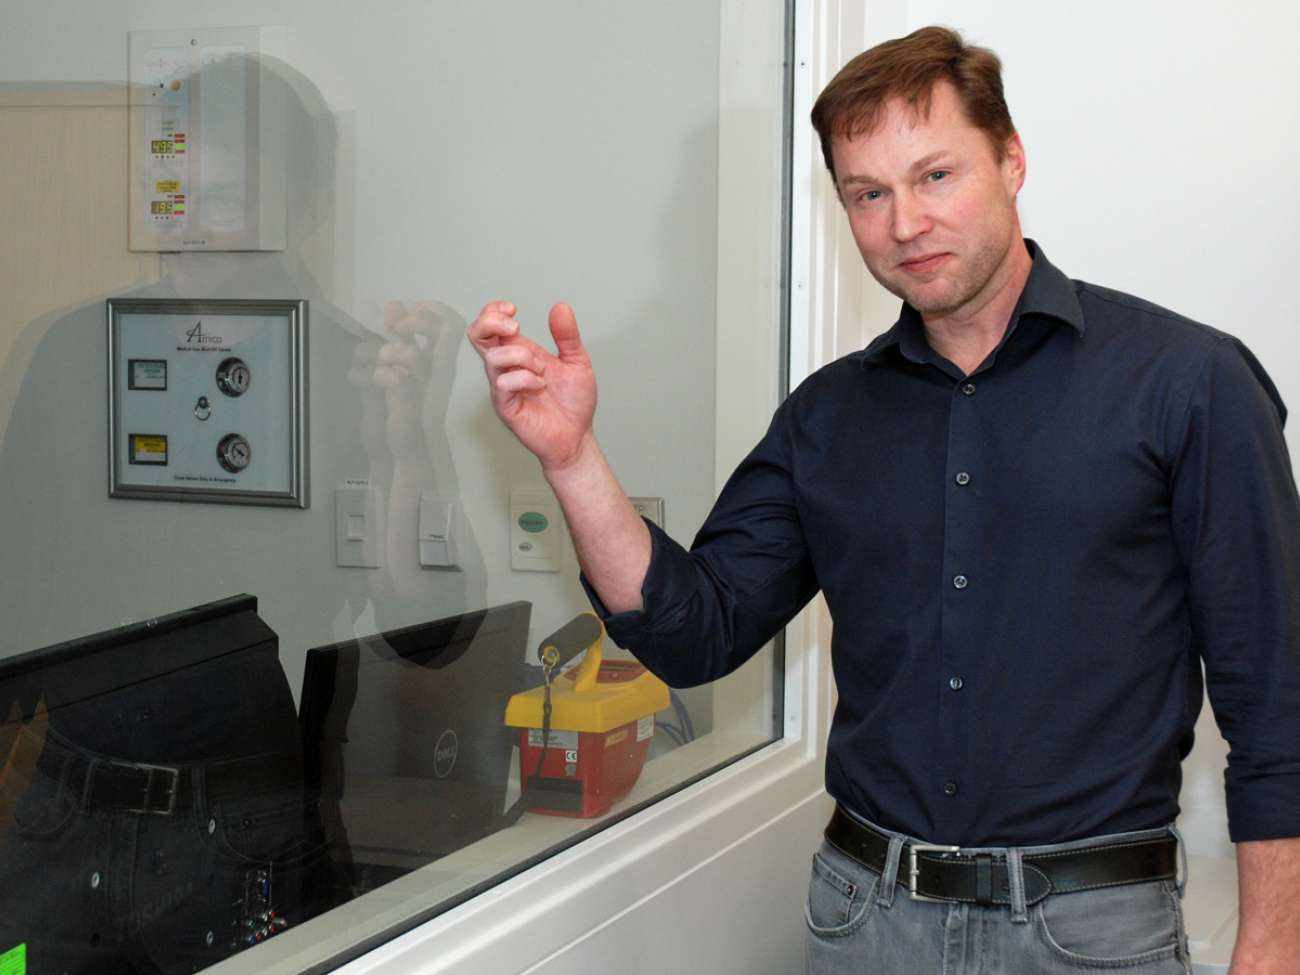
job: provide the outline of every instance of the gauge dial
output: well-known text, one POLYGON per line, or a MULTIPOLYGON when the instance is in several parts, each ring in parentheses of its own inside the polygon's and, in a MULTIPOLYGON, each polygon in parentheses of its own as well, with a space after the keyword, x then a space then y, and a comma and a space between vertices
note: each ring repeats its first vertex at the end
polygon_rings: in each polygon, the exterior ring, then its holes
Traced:
POLYGON ((251 461, 251 446, 245 438, 238 434, 230 434, 222 438, 217 447, 217 458, 221 466, 226 470, 232 473, 238 473, 248 467, 251 461))
POLYGON ((251 383, 251 371, 245 362, 239 358, 231 357, 222 361, 217 369, 216 380, 219 390, 229 396, 235 397, 243 395, 248 389, 251 383))

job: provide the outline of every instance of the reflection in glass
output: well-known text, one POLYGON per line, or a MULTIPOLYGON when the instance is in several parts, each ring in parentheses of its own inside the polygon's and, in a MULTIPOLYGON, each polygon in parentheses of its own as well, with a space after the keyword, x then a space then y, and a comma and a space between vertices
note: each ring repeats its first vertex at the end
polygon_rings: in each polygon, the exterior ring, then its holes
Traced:
MULTIPOLYGON (((17 231, 0 269, 0 550, 6 552, 0 663, 0 954, 25 944, 30 972, 322 971, 447 909, 779 735, 780 669, 766 653, 722 684, 679 691, 645 724, 644 763, 631 790, 593 818, 540 815, 517 804, 536 768, 525 729, 506 727, 507 701, 544 685, 537 649, 587 605, 563 534, 558 572, 518 572, 511 564, 509 497, 540 482, 535 462, 499 436, 464 340, 466 312, 505 292, 520 297, 526 329, 552 300, 574 301, 602 376, 600 421, 629 491, 665 500, 669 531, 687 543, 715 493, 715 453, 727 439, 714 408, 731 390, 769 387, 717 350, 720 309, 742 291, 763 307, 744 314, 746 343, 776 348, 781 41, 722 52, 717 6, 681 1, 593 17, 587 5, 440 5, 360 19, 315 7, 281 11, 295 62, 215 48, 161 89, 187 140, 130 143, 130 85, 102 83, 129 73, 112 34, 151 28, 146 11, 105 6, 91 46, 82 32, 40 33, 55 15, 18 19, 24 48, 0 68, 0 211, 17 231), (106 299, 282 299, 309 304, 310 508, 295 511, 107 497, 106 299), (201 163, 197 198, 159 167, 148 189, 168 206, 134 214, 149 225, 251 240, 259 249, 131 250, 132 146, 201 163), (718 74, 744 59, 761 67, 766 95, 721 99, 718 74), (238 98, 256 91, 246 105, 275 105, 275 126, 241 126, 238 98), (747 186, 744 226, 722 205, 720 187, 747 186), (491 39, 493 71, 480 72, 483 40, 491 39), (757 133, 738 153, 736 131, 757 133)), ((266 441, 220 425, 267 382, 266 363, 235 349, 212 360, 208 386, 176 399, 178 433, 133 444, 144 461, 175 460, 212 433, 248 435, 255 470, 266 441)), ((127 380, 163 399, 178 385, 177 362, 138 355, 127 380)), ((637 666, 607 643, 607 672, 627 677, 637 666)), ((73 0, 15 0, 19 7, 70 13, 73 0)), ((579 665, 576 656, 549 675, 558 689, 579 665)), ((168 21, 197 13, 183 1, 168 21)), ((563 761, 541 777, 567 776, 563 761)))
POLYGON ((302 745, 289 687, 279 663, 277 637, 257 614, 256 598, 240 596, 0 661, 0 756, 0 888, 8 892, 0 921, 0 946, 25 945, 29 972, 191 972, 267 939, 325 909, 333 871, 316 808, 304 788, 302 745))

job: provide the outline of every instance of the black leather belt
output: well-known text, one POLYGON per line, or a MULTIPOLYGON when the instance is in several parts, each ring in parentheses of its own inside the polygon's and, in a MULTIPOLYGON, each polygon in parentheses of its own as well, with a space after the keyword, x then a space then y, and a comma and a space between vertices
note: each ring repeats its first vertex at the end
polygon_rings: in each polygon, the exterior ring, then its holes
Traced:
POLYGON ((286 753, 270 753, 199 765, 167 766, 77 757, 69 771, 68 785, 80 795, 83 808, 131 812, 142 814, 169 815, 191 806, 198 772, 202 769, 203 792, 208 802, 251 795, 284 788, 302 787, 301 757, 286 753))
MULTIPOLYGON (((1173 878, 1177 876, 1177 842, 1172 836, 1144 840, 1108 843, 1073 850, 1023 855, 1022 860, 1026 905, 1033 905, 1050 895, 1173 878)), ((984 906, 1010 905, 1011 895, 1006 855, 963 853, 959 847, 913 844, 904 844, 896 880, 917 900, 972 903, 984 906)), ((837 806, 824 834, 830 844, 877 874, 884 874, 889 844, 889 836, 856 820, 837 806)))

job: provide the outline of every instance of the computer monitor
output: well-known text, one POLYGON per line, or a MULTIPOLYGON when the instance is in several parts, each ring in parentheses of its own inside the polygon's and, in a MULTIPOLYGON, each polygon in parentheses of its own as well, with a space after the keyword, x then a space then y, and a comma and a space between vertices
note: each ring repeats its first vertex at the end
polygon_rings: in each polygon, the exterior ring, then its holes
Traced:
POLYGON ((351 868, 357 894, 472 843, 500 827, 512 757, 513 737, 503 723, 506 704, 522 682, 531 603, 515 602, 311 649, 307 654, 299 712, 308 780, 320 789, 322 815, 334 860, 351 868))

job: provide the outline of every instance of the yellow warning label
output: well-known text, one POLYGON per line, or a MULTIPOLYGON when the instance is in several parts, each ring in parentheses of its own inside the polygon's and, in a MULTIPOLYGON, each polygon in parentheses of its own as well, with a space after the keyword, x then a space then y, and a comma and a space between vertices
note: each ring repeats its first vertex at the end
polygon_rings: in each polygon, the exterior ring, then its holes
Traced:
POLYGON ((607 736, 605 742, 606 747, 612 746, 626 739, 629 733, 627 729, 625 728, 607 736))
POLYGON ((135 448, 137 453, 165 453, 167 448, 167 442, 165 437, 154 436, 136 435, 134 439, 135 448))
POLYGON ((178 193, 180 190, 180 181, 176 180, 161 180, 156 183, 156 192, 161 193, 178 193))
POLYGON ((167 465, 167 437, 163 435, 131 434, 129 441, 129 462, 135 464, 152 464, 167 465))

